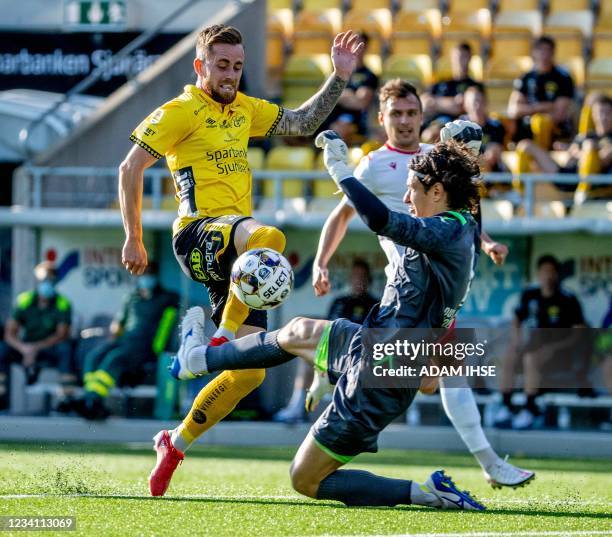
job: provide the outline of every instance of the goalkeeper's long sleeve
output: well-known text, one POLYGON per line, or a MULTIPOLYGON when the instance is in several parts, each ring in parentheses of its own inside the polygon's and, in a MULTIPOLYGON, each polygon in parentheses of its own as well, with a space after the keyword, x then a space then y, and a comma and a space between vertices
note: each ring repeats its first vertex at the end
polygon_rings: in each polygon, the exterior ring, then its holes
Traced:
POLYGON ((340 181, 339 186, 347 196, 366 225, 373 231, 380 234, 386 225, 389 219, 389 209, 366 187, 359 181, 353 177, 349 177, 340 181))

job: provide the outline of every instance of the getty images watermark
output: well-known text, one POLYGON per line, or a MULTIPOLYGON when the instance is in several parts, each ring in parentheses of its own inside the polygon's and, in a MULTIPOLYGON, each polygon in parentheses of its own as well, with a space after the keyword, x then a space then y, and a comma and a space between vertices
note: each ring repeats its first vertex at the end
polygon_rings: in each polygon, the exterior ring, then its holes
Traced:
POLYGON ((520 389, 526 385, 539 391, 554 389, 571 390, 591 389, 600 369, 608 362, 612 363, 612 331, 608 329, 574 328, 556 329, 526 328, 519 333, 506 326, 490 328, 429 329, 363 328, 360 334, 361 344, 360 364, 364 387, 379 388, 417 388, 428 379, 436 377, 450 379, 444 384, 460 387, 467 386, 497 390, 503 385, 507 389, 520 389))

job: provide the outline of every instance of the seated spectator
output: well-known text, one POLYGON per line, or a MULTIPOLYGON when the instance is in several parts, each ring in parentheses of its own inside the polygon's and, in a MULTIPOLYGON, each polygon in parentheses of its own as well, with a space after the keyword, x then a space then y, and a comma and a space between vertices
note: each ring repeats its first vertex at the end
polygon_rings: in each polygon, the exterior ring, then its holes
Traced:
MULTIPOLYGON (((368 291, 371 280, 370 266, 362 259, 356 259, 353 264, 350 281, 351 287, 351 293, 336 298, 330 307, 327 318, 331 320, 342 318, 347 318, 353 322, 361 324, 370 310, 378 301, 368 291)), ((313 368, 300 360, 294 383, 293 393, 288 404, 274 415, 274 421, 289 423, 304 421, 306 416, 305 405, 306 392, 313 379, 313 368)))
POLYGON ((515 137, 517 141, 526 138, 533 138, 537 145, 544 149, 551 149, 553 136, 570 140, 574 131, 572 121, 574 90, 574 83, 567 71, 554 64, 555 41, 547 36, 542 36, 534 41, 532 52, 534 68, 525 74, 522 78, 515 81, 515 87, 510 96, 508 108, 508 116, 517 122, 515 137))
POLYGON ((377 76, 363 63, 369 39, 366 33, 359 33, 360 39, 366 44, 357 57, 357 65, 350 78, 335 107, 321 126, 319 130, 333 129, 350 145, 358 144, 368 136, 368 111, 377 90, 379 81, 377 76))
MULTIPOLYGON (((548 151, 542 149, 529 139, 522 140, 517 146, 518 173, 525 173, 533 170, 545 173, 565 173, 585 175, 602 173, 606 174, 612 172, 612 98, 602 95, 592 103, 592 114, 595 130, 585 137, 580 135, 576 136, 568 150, 569 159, 564 166, 560 166, 553 160, 548 151)), ((593 186, 589 197, 610 197, 612 190, 608 185, 593 186)), ((586 193, 589 188, 586 184, 579 187, 579 191, 586 193)), ((575 185, 559 185, 560 189, 565 190, 569 187, 573 190, 575 185)))
POLYGON ((451 64, 452 78, 438 82, 421 96, 424 116, 424 130, 422 136, 423 142, 434 143, 438 141, 440 131, 444 124, 457 118, 466 112, 464 105, 464 93, 468 87, 481 85, 468 75, 469 65, 472 55, 472 51, 469 43, 460 43, 451 52, 451 64))
POLYGON ((483 171, 492 172, 503 171, 503 166, 501 156, 504 146, 505 128, 501 122, 490 117, 487 108, 487 100, 484 87, 480 85, 474 85, 467 88, 464 93, 464 103, 466 114, 463 118, 476 123, 482 127, 483 135, 481 150, 481 167, 483 171))
POLYGON ((142 276, 138 277, 135 290, 126 297, 123 307, 111 324, 110 329, 112 340, 91 351, 86 355, 83 368, 84 398, 75 405, 75 409, 86 419, 105 419, 109 413, 104 403, 112 388, 123 383, 126 376, 136 377, 144 375, 144 366, 148 363, 155 363, 159 354, 166 349, 175 328, 179 298, 177 294, 163 289, 159 283, 157 265, 151 261, 142 276))
POLYGON ((11 363, 19 363, 25 368, 28 384, 34 383, 42 366, 57 368, 60 373, 60 381, 66 390, 70 390, 76 380, 72 358, 72 347, 69 340, 71 325, 71 305, 67 298, 57 292, 55 288, 57 276, 54 266, 49 262, 42 262, 34 268, 34 275, 37 282, 35 289, 21 293, 17 298, 13 311, 5 326, 4 342, 0 342, 0 408, 8 407, 8 375, 11 363))
POLYGON ((543 373, 546 366, 556 362, 557 366, 565 357, 570 360, 570 366, 575 366, 574 354, 583 334, 578 330, 532 330, 536 329, 566 329, 586 326, 579 301, 574 295, 562 289, 560 285, 560 263, 553 255, 544 255, 537 260, 537 275, 539 286, 526 289, 521 296, 519 305, 515 311, 511 343, 508 354, 504 359, 501 369, 500 388, 503 398, 503 404, 495 419, 495 424, 500 427, 510 425, 517 429, 527 429, 540 424, 540 412, 535 400, 543 386, 543 373), (511 399, 514 387, 515 369, 522 359, 526 402, 525 407, 515 414, 511 399), (531 330, 528 341, 523 341, 521 328, 524 323, 531 330))

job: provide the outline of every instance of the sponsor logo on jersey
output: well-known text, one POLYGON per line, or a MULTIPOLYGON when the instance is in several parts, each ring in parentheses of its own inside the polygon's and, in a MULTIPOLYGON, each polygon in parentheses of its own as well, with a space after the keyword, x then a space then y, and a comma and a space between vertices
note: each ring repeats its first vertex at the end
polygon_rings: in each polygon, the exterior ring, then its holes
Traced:
POLYGON ((204 257, 202 253, 198 248, 194 248, 190 253, 189 262, 190 267, 192 272, 196 278, 200 281, 207 281, 208 278, 203 269, 203 263, 204 257))
POLYGON ((206 128, 215 128, 217 125, 217 121, 210 117, 205 120, 206 128))
POLYGON ((161 120, 163 116, 164 112, 162 109, 157 109, 151 116, 149 120, 149 123, 154 124, 158 124, 161 120))

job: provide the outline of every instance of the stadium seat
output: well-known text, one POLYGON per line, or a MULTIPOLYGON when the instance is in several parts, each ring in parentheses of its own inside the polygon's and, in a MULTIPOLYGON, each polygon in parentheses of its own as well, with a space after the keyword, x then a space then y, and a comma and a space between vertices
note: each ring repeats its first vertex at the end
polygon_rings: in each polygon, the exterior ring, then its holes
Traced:
POLYGON ((247 159, 249 166, 252 170, 260 170, 264 169, 265 161, 265 152, 262 148, 258 147, 249 147, 247 154, 247 159))
POLYGON ((329 54, 315 54, 313 55, 293 55, 288 59, 283 77, 283 104, 290 108, 294 108, 294 103, 301 104, 315 92, 332 71, 332 64, 329 54))
POLYGON ((558 62, 560 66, 568 70, 575 84, 579 88, 583 88, 586 80, 586 68, 584 58, 581 56, 566 56, 560 55, 561 60, 558 62))
POLYGON ((512 11, 500 13, 494 19, 493 31, 491 43, 491 57, 496 59, 507 58, 512 58, 518 56, 526 56, 531 54, 531 46, 533 37, 540 34, 542 29, 542 15, 537 11, 512 11))
POLYGON ((399 3, 399 10, 405 12, 422 12, 430 9, 434 9, 439 10, 441 6, 440 5, 440 0, 401 0, 399 3))
POLYGON ((533 62, 531 56, 515 56, 513 57, 494 57, 490 59, 485 68, 485 79, 489 81, 493 80, 500 81, 511 81, 521 76, 532 68, 533 62))
POLYGON ((391 55, 384 64, 382 77, 385 81, 396 78, 402 78, 414 84, 422 89, 433 82, 431 56, 423 54, 417 54, 415 55, 391 55))
POLYGON ((293 50, 294 54, 329 54, 332 44, 334 36, 340 31, 341 23, 341 11, 333 8, 320 11, 301 11, 295 18, 293 42, 293 50))
POLYGON ((506 114, 510 95, 513 89, 511 81, 506 81, 502 83, 493 83, 487 82, 487 88, 486 86, 488 106, 490 113, 494 113, 500 115, 506 114))
MULTIPOLYGON (((314 170, 314 152, 312 148, 308 147, 298 147, 278 146, 269 151, 266 163, 266 169, 271 170, 281 170, 304 171, 314 170)), ((304 198, 307 192, 305 180, 297 179, 287 179, 282 182, 282 192, 284 201, 292 198, 304 198)), ((273 202, 275 197, 275 184, 273 179, 265 179, 261 181, 262 185, 262 193, 268 200, 273 202)))
POLYGON ((497 8, 498 12, 525 11, 541 11, 541 0, 499 0, 498 6, 497 8))
POLYGON ((456 46, 465 43, 469 44, 474 53, 481 55, 483 51, 481 44, 481 40, 477 37, 466 37, 459 34, 449 34, 443 33, 440 42, 440 55, 444 57, 450 58, 451 52, 456 46))
POLYGON ((437 8, 418 13, 407 11, 402 11, 398 12, 394 20, 393 29, 391 37, 391 50, 394 55, 424 54, 431 54, 432 46, 433 41, 438 39, 441 33, 441 14, 437 8))
POLYGON ((593 40, 593 59, 599 59, 608 58, 612 57, 612 28, 609 33, 600 33, 596 28, 595 34, 593 40))
POLYGON ((487 9, 481 9, 469 12, 458 12, 442 18, 442 32, 441 36, 442 48, 441 52, 442 56, 448 56, 453 46, 460 42, 468 42, 472 48, 473 52, 480 53, 481 49, 481 41, 489 39, 491 32, 491 12, 487 9))
POLYGON ((592 0, 548 0, 548 9, 551 14, 558 12, 570 11, 577 10, 587 10, 591 11, 592 5, 592 0))
POLYGON ((365 11, 374 9, 378 9, 382 8, 391 9, 393 0, 350 0, 351 9, 356 10, 365 11))
POLYGON ((320 11, 331 8, 342 9, 343 7, 343 0, 301 0, 301 6, 303 10, 312 11, 320 11))
POLYGON ((382 57, 378 54, 366 54, 364 58, 364 63, 372 72, 378 76, 382 76, 382 64, 383 66, 382 57))
POLYGON ((491 5, 490 0, 450 0, 448 4, 448 14, 452 15, 459 12, 466 13, 471 11, 475 11, 481 9, 490 9, 491 5))
POLYGON ((597 89, 609 89, 612 84, 612 57, 608 58, 601 58, 593 59, 588 66, 587 71, 587 78, 586 82, 588 90, 597 89))
POLYGON ((591 37, 593 29, 594 19, 593 12, 586 10, 578 11, 557 12, 553 13, 546 19, 544 29, 545 34, 553 36, 556 41, 556 51, 557 57, 563 59, 568 56, 582 56, 584 51, 583 44, 583 39, 591 37))
POLYGON ((289 9, 293 10, 294 4, 293 0, 267 0, 267 9, 270 10, 285 9, 289 9))
POLYGON ((374 9, 367 11, 361 11, 351 10, 345 15, 342 26, 343 31, 350 29, 364 32, 369 36, 368 52, 379 54, 385 50, 385 45, 391 34, 392 20, 390 9, 374 9))
MULTIPOLYGON (((434 72, 434 76, 437 81, 446 80, 452 78, 451 63, 449 56, 440 57, 435 64, 434 72)), ((481 57, 477 55, 472 55, 469 66, 469 76, 475 80, 479 81, 483 81, 483 62, 481 57)))

